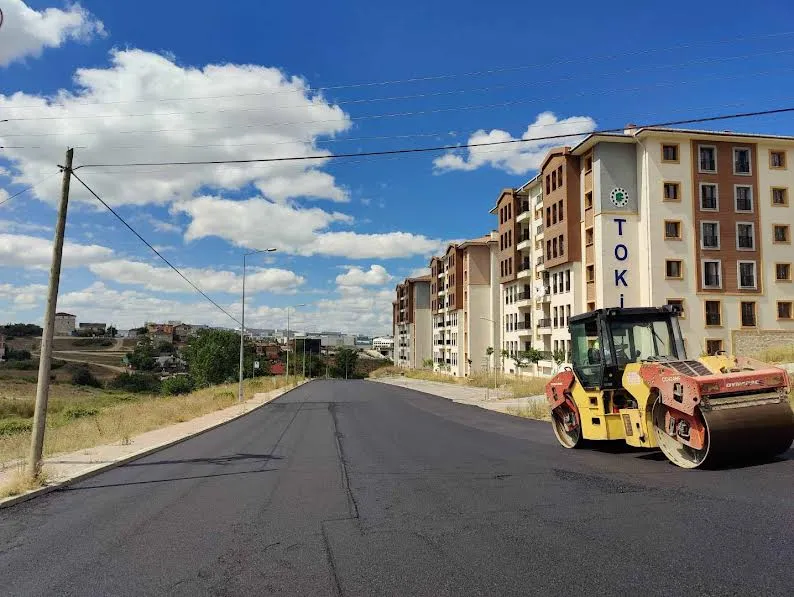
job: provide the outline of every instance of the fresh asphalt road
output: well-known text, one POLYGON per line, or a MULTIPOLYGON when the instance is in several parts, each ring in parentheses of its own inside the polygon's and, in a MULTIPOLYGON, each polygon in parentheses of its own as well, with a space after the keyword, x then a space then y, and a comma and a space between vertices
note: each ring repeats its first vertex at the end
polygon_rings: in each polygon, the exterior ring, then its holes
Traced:
POLYGON ((416 595, 790 595, 794 582, 794 452, 777 460, 714 471, 685 471, 668 464, 658 453, 621 450, 568 451, 558 446, 547 423, 524 420, 396 387, 361 381, 315 381, 242 418, 190 440, 67 488, 0 511, 0 594, 5 595, 416 595))

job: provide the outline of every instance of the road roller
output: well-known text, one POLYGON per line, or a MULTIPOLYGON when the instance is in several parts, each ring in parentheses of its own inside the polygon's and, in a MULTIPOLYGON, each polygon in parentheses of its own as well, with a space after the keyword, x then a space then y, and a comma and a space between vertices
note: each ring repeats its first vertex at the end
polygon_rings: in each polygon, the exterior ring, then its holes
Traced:
POLYGON ((621 440, 637 448, 659 448, 670 461, 683 468, 706 467, 756 457, 768 457, 785 452, 794 441, 794 415, 788 399, 789 379, 787 371, 750 358, 722 353, 693 359, 687 357, 678 319, 680 312, 676 305, 660 307, 601 309, 569 318, 572 362, 550 380, 546 387, 553 429, 558 440, 565 448, 579 448, 594 440, 621 440))

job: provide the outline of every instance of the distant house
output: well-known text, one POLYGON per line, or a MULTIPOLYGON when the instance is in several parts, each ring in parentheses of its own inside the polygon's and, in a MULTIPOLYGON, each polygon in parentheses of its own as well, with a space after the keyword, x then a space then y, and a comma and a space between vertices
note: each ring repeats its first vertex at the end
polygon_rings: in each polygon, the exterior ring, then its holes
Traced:
POLYGON ((163 356, 159 356, 155 358, 155 364, 157 369, 164 371, 180 371, 185 369, 186 365, 185 361, 173 355, 165 355, 163 356))
POLYGON ((186 342, 193 333, 193 327, 190 325, 182 323, 173 326, 175 327, 173 329, 174 342, 182 343, 186 342))
POLYGON ((54 327, 54 332, 55 336, 68 336, 72 335, 76 328, 76 316, 65 312, 58 312, 55 314, 54 327))
POLYGON ((153 344, 156 346, 161 343, 173 343, 174 339, 174 335, 164 332, 155 332, 150 334, 153 344))
POLYGON ((81 335, 94 336, 101 336, 105 335, 107 327, 105 323, 80 323, 78 331, 81 335))
POLYGON ((280 345, 276 343, 256 343, 256 354, 259 356, 264 356, 265 359, 270 360, 274 360, 278 359, 280 355, 281 349, 280 345))
POLYGON ((6 352, 5 337, 4 335, 0 335, 0 362, 4 362, 5 360, 6 352))

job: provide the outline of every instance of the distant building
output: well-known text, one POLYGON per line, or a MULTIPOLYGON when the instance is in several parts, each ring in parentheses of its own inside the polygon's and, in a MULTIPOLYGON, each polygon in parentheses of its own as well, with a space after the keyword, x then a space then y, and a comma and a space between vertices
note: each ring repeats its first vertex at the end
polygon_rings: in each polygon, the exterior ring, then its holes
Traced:
POLYGON ((279 358, 281 350, 280 346, 276 343, 257 343, 255 348, 257 356, 262 356, 266 359, 271 360, 276 360, 279 358))
POLYGON ((372 349, 386 357, 393 358, 394 350, 394 337, 377 337, 372 339, 372 349))
POLYGON ((179 358, 173 355, 163 355, 155 358, 155 363, 157 368, 163 371, 180 371, 186 369, 186 362, 179 358))
POLYGON ((72 335, 76 328, 76 316, 65 312, 58 312, 55 314, 54 327, 54 332, 55 336, 68 336, 72 335))
POLYGON ((96 336, 105 335, 107 326, 105 323, 79 323, 79 331, 81 335, 87 335, 96 336))
POLYGON ((180 323, 175 325, 173 329, 173 339, 175 342, 182 343, 186 342, 193 333, 193 328, 191 325, 180 323))
POLYGON ((4 362, 5 360, 6 352, 5 337, 4 335, 0 335, 0 362, 4 362))
POLYGON ((319 335, 322 347, 332 348, 347 347, 353 347, 356 345, 355 336, 347 334, 343 334, 340 332, 321 332, 319 335))
POLYGON ((150 333, 150 335, 152 342, 155 346, 163 342, 168 343, 173 343, 174 339, 173 333, 159 332, 150 333))

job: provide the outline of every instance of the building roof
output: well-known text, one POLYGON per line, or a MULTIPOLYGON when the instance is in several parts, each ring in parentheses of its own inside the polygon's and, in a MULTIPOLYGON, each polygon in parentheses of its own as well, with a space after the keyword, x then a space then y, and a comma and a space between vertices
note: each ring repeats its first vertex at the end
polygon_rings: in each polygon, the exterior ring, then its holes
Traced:
POLYGON ((56 312, 55 316, 62 316, 75 317, 77 316, 66 312, 56 312))

